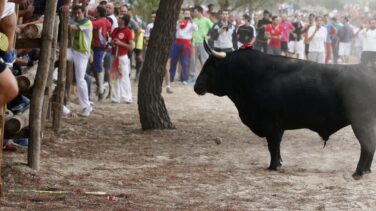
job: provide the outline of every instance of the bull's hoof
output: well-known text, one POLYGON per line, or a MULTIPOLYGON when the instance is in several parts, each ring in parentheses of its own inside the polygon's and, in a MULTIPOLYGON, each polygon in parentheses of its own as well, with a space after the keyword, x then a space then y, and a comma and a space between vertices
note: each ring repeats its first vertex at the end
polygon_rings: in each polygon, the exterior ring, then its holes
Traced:
POLYGON ((351 176, 356 180, 360 180, 364 174, 365 173, 361 171, 357 171, 351 176))
POLYGON ((281 169, 282 165, 280 163, 279 165, 275 165, 271 166, 268 167, 267 170, 274 171, 279 171, 281 169))

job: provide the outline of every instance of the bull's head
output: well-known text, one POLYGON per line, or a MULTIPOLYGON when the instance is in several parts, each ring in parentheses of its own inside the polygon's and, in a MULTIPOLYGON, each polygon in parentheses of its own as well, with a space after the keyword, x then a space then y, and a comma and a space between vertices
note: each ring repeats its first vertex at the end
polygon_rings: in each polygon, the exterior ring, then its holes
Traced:
POLYGON ((212 93, 219 96, 224 96, 225 94, 224 88, 223 71, 223 64, 225 63, 226 53, 224 52, 218 52, 210 48, 204 39, 204 47, 209 56, 208 60, 205 63, 197 79, 194 87, 194 91, 199 95, 203 95, 207 93, 207 92, 212 93))

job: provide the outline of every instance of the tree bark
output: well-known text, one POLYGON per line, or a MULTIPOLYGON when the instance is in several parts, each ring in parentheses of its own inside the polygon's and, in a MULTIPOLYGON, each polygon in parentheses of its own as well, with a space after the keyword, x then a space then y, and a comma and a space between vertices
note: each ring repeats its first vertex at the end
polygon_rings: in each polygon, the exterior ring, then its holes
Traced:
MULTIPOLYGON (((0 106, 0 136, 1 144, 3 143, 4 133, 5 114, 5 106, 0 106)), ((3 187, 1 173, 1 168, 3 161, 3 150, 0 150, 0 197, 3 196, 3 187)))
POLYGON ((61 30, 62 34, 60 44, 59 65, 58 75, 57 94, 55 102, 53 105, 53 128, 56 133, 60 130, 61 118, 63 110, 64 98, 65 89, 66 83, 67 61, 66 57, 68 44, 68 17, 62 16, 61 17, 61 30))
POLYGON ((25 74, 16 77, 16 79, 18 84, 19 90, 20 93, 24 93, 28 91, 29 91, 34 84, 35 79, 38 65, 35 65, 30 68, 29 68, 25 74))
POLYGON ((43 106, 42 121, 42 130, 44 130, 45 122, 46 120, 51 118, 51 111, 50 107, 51 97, 56 86, 53 83, 53 75, 55 67, 57 45, 57 41, 59 28, 59 16, 55 16, 54 28, 54 32, 51 51, 50 54, 50 59, 48 77, 46 86, 43 106))
POLYGON ((29 108, 22 113, 20 113, 6 120, 4 130, 7 134, 14 134, 18 133, 23 129, 28 126, 29 126, 29 108))
POLYGON ((177 0, 173 1, 167 0, 161 0, 159 6, 153 30, 151 34, 150 39, 145 57, 145 61, 141 71, 138 88, 138 107, 140 116, 140 120, 143 130, 162 129, 173 129, 175 128, 171 121, 162 96, 161 94, 163 81, 166 70, 165 67, 168 57, 169 50, 175 33, 177 20, 183 0, 177 0))
POLYGON ((44 98, 44 94, 49 70, 50 58, 51 47, 52 47, 55 13, 57 5, 57 0, 50 0, 46 1, 44 25, 42 35, 42 43, 41 54, 38 66, 37 74, 35 82, 31 101, 30 112, 30 135, 28 151, 28 165, 35 170, 39 170, 40 166, 40 150, 42 135, 42 111, 44 98))

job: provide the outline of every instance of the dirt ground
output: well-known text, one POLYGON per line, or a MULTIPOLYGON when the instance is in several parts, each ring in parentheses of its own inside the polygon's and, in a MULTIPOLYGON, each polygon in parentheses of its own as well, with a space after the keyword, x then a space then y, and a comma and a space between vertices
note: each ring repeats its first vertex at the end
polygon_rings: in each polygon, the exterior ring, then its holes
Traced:
POLYGON ((356 181, 351 176, 356 166, 360 151, 359 145, 353 134, 349 126, 333 135, 324 149, 322 141, 318 135, 308 130, 289 131, 284 135, 282 147, 283 166, 281 172, 272 172, 265 170, 269 162, 269 156, 265 140, 256 136, 240 122, 236 108, 228 98, 220 98, 212 95, 196 96, 191 85, 186 87, 176 82, 173 86, 174 94, 163 93, 170 115, 177 129, 164 131, 140 131, 135 85, 133 89, 135 96, 133 105, 106 103, 95 102, 94 110, 90 118, 65 118, 63 128, 59 134, 46 131, 42 145, 42 155, 41 170, 36 172, 26 167, 26 149, 15 152, 5 152, 2 171, 6 189, 5 196, 0 199, 1 210, 56 210, 233 210, 350 210, 371 209, 376 207, 376 173, 367 174, 362 180, 356 181), (15 193, 11 191, 18 188, 28 190, 59 190, 70 191, 65 194, 39 193, 15 193), (88 191, 100 191, 108 193, 103 196, 84 194, 88 191))

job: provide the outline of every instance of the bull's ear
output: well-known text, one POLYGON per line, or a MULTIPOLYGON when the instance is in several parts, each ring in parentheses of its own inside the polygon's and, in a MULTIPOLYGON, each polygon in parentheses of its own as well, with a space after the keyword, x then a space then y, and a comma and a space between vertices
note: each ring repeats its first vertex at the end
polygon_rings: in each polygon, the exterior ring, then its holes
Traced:
POLYGON ((209 54, 207 55, 212 55, 217 58, 224 59, 222 58, 226 58, 226 53, 224 52, 218 52, 214 50, 211 49, 206 40, 205 38, 204 41, 204 45, 205 51, 209 54))

